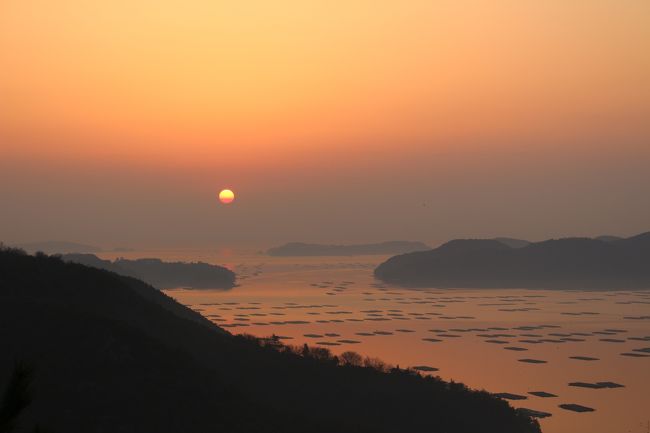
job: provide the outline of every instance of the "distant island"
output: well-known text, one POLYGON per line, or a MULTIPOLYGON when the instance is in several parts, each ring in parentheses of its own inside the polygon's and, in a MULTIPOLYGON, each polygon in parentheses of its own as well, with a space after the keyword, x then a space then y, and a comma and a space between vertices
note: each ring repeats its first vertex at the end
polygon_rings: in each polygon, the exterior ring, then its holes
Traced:
POLYGON ((236 280, 236 274, 225 267, 199 262, 192 263, 176 262, 164 262, 159 259, 149 258, 130 260, 121 258, 114 261, 102 259, 92 254, 65 254, 61 256, 64 261, 77 263, 114 272, 121 275, 140 279, 160 289, 177 288, 210 289, 216 288, 221 289, 228 289, 234 287, 236 280))
POLYGON ((431 248, 422 242, 404 241, 388 241, 380 243, 370 244, 332 245, 314 244, 295 242, 272 248, 267 251, 267 254, 271 256, 344 256, 367 255, 378 255, 399 254, 417 251, 423 251, 431 248))
POLYGON ((539 424, 524 411, 514 409, 505 401, 486 392, 472 390, 457 382, 447 382, 432 376, 424 377, 415 370, 396 367, 349 351, 337 357, 324 347, 284 346, 278 339, 232 335, 142 281, 41 254, 34 256, 0 246, 0 335, 2 343, 0 362, 0 411, 4 425, 16 424, 16 431, 203 433, 207 432, 360 433, 431 432, 540 433, 539 424))
POLYGON ((512 248, 521 248, 527 246, 532 242, 529 241, 520 239, 505 237, 498 237, 493 239, 496 240, 507 245, 508 246, 512 248))
POLYGON ((100 247, 78 243, 65 241, 44 241, 40 242, 24 243, 15 245, 15 247, 22 249, 30 253, 34 253, 39 251, 48 254, 88 253, 94 253, 103 251, 100 247))
POLYGON ((532 243, 522 246, 494 239, 476 240, 453 240, 433 250, 394 256, 377 267, 374 273, 376 278, 393 284, 416 287, 506 288, 612 289, 650 288, 650 232, 625 239, 608 236, 594 239, 588 238, 569 238, 532 243))

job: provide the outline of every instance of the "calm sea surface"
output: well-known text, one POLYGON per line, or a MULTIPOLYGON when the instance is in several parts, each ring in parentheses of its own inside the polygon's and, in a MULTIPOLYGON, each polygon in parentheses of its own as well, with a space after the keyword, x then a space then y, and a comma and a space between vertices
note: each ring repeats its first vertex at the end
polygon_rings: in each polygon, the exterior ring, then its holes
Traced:
POLYGON ((159 257, 166 260, 201 261, 228 266, 239 275, 239 286, 228 291, 169 289, 168 294, 234 333, 246 333, 258 336, 280 335, 285 343, 318 345, 329 348, 335 354, 351 350, 401 366, 427 366, 439 369, 434 374, 492 392, 514 394, 526 398, 510 401, 512 405, 552 413, 550 417, 540 420, 544 433, 645 433, 649 431, 650 413, 650 291, 600 292, 580 291, 435 289, 411 290, 384 285, 372 277, 373 268, 387 258, 379 256, 350 257, 276 258, 255 254, 187 250, 101 254, 103 258, 126 257, 159 257), (623 387, 597 389, 569 386, 571 382, 612 382, 623 387), (592 408, 595 412, 577 413, 557 407, 568 402, 592 408), (528 393, 538 391, 550 393, 557 397, 538 397, 528 393))

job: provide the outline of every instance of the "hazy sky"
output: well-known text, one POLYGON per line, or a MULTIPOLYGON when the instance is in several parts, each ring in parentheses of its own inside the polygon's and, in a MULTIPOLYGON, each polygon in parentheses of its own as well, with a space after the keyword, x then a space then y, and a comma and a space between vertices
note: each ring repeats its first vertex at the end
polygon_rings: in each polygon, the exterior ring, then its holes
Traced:
POLYGON ((154 246, 267 245, 288 241, 351 242, 410 239, 436 243, 454 237, 514 236, 535 239, 570 235, 629 234, 650 230, 650 0, 463 0, 233 1, 203 0, 2 0, 0 10, 0 241, 70 240, 109 246, 154 246), (226 186, 238 195, 233 206, 219 205, 215 195, 226 186))

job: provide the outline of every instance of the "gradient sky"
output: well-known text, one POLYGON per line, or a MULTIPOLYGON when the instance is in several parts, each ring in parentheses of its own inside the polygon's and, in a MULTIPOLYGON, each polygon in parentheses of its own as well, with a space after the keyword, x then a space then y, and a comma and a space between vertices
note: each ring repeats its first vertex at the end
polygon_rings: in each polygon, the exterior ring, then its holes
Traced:
POLYGON ((632 234, 650 229, 650 2, 646 0, 475 0, 226 1, 204 0, 2 0, 0 10, 0 239, 9 242, 70 240, 112 247, 269 245, 286 241, 353 242, 410 239, 436 243, 455 237, 513 236, 534 239, 571 235, 632 234), (219 205, 216 195, 227 186, 239 195, 232 206, 219 205))

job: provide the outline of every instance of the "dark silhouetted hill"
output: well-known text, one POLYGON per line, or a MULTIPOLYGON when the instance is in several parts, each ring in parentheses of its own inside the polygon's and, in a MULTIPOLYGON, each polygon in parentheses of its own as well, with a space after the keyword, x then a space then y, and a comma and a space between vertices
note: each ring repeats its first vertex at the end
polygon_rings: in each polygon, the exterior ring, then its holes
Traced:
POLYGON ((352 356, 336 358, 323 348, 291 348, 270 340, 230 335, 149 285, 132 278, 43 255, 31 256, 12 250, 0 249, 0 390, 11 389, 10 383, 17 360, 22 360, 32 371, 30 404, 16 421, 27 432, 37 423, 46 431, 73 433, 135 432, 177 433, 280 432, 284 433, 423 432, 471 433, 476 432, 540 432, 537 423, 486 392, 473 391, 458 383, 449 383, 433 377, 424 378, 413 371, 385 367, 378 361, 352 356))
POLYGON ((366 255, 376 255, 399 254, 416 251, 423 251, 431 248, 422 242, 402 241, 389 241, 375 244, 341 245, 332 245, 312 244, 295 242, 272 248, 267 251, 267 254, 273 256, 343 256, 366 255))
POLYGON ((626 239, 604 241, 586 238, 570 238, 532 243, 524 247, 514 248, 496 240, 456 240, 449 242, 434 250, 406 254, 392 257, 375 269, 375 276, 383 281, 406 286, 462 287, 469 288, 556 288, 579 289, 625 289, 650 287, 650 232, 626 239))
POLYGON ((62 256, 64 261, 73 262, 111 271, 125 276, 129 276, 140 279, 158 288, 178 288, 178 287, 199 289, 228 288, 234 287, 236 278, 235 273, 224 267, 200 262, 193 263, 171 262, 164 262, 158 259, 150 258, 133 260, 123 259, 118 259, 114 261, 104 260, 92 254, 67 254, 62 256))

